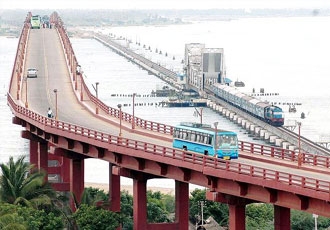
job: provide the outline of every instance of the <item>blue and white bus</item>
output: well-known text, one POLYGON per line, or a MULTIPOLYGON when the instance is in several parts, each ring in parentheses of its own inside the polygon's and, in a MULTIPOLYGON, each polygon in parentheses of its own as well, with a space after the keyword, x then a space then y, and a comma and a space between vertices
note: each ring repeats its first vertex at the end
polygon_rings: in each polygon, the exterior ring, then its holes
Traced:
POLYGON ((200 153, 205 155, 214 156, 225 160, 234 159, 238 159, 238 142, 237 135, 235 132, 218 129, 216 130, 209 125, 197 123, 186 123, 184 122, 174 128, 173 139, 173 147, 189 151, 200 153))

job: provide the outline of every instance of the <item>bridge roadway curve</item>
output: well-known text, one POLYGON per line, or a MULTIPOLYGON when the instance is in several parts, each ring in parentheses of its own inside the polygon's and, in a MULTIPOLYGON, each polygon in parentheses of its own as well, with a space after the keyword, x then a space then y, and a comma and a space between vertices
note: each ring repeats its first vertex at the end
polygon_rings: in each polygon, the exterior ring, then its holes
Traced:
MULTIPOLYGON (((54 91, 56 89, 57 95, 58 120, 106 133, 113 135, 119 135, 119 125, 111 123, 107 120, 114 117, 108 117, 104 120, 99 118, 106 115, 97 116, 80 103, 74 92, 62 47, 59 37, 55 29, 42 29, 38 30, 30 30, 30 37, 28 41, 26 63, 25 68, 34 67, 38 69, 38 78, 28 78, 28 105, 30 109, 42 115, 46 116, 49 107, 52 108, 54 115, 56 114, 56 97, 54 91)), ((144 142, 146 138, 133 132, 127 132, 125 128, 128 124, 123 123, 122 136, 144 142)), ((172 143, 162 140, 170 137, 164 134, 162 139, 156 138, 152 141, 160 145, 169 147, 172 143)), ((83 103, 88 106, 89 102, 85 99, 83 103)), ((22 93, 24 103, 25 92, 22 93)), ((153 132, 158 138, 160 134, 153 132)), ((118 120, 114 122, 118 123, 118 120)))
MULTIPOLYGON (((35 66, 38 70, 38 78, 28 78, 28 88, 27 92, 29 109, 42 115, 46 116, 48 107, 52 108, 55 113, 56 110, 54 89, 57 89, 58 119, 62 121, 113 135, 118 135, 119 131, 119 120, 113 117, 106 117, 101 112, 98 116, 87 108, 94 107, 90 101, 84 100, 82 104, 78 99, 76 91, 74 91, 60 39, 55 29, 42 29, 38 30, 30 30, 27 48, 27 53, 24 74, 27 68, 35 66)), ((271 161, 262 156, 255 156, 252 160, 244 156, 251 155, 245 152, 241 152, 241 157, 236 162, 262 168, 309 178, 330 182, 329 174, 330 170, 324 170, 323 172, 310 170, 300 169, 290 162, 280 163, 280 159, 271 161)), ((127 128, 122 130, 123 137, 135 140, 142 141, 166 147, 171 147, 171 137, 167 134, 161 134, 143 129, 144 135, 129 129, 130 124, 124 121, 123 127, 127 128), (148 132, 152 132, 152 134, 147 135, 148 132)), ((20 103, 24 105, 25 99, 25 87, 22 87, 22 95, 20 103)))

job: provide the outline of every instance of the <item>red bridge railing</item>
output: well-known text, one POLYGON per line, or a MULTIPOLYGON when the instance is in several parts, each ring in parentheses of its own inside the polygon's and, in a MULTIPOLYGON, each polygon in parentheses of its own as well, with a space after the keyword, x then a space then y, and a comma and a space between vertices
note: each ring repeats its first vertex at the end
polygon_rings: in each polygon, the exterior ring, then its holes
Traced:
POLYGON ((186 151, 160 146, 154 144, 111 135, 84 127, 48 118, 16 104, 12 97, 8 93, 8 103, 15 115, 16 116, 39 128, 40 128, 46 132, 64 136, 72 139, 76 136, 77 140, 81 140, 81 137, 86 137, 85 142, 91 144, 95 144, 99 143, 99 146, 110 145, 120 146, 131 149, 138 150, 134 156, 146 159, 160 159, 153 156, 159 156, 176 160, 176 166, 183 167, 185 163, 190 163, 194 165, 194 170, 204 172, 208 168, 226 171, 226 178, 230 180, 232 174, 232 180, 233 179, 237 178, 237 174, 251 177, 267 181, 276 182, 282 184, 304 188, 325 193, 322 198, 330 202, 330 182, 312 178, 305 177, 284 172, 279 172, 275 170, 258 167, 251 165, 244 164, 233 161, 226 161, 212 157, 197 154, 187 153, 186 151))
MULTIPOLYGON (((15 70, 21 70, 23 63, 25 46, 28 34, 28 24, 26 19, 21 35, 13 69, 10 88, 7 98, 8 104, 15 116, 45 131, 46 132, 70 138, 76 138, 81 140, 82 136, 87 143, 92 140, 95 145, 95 139, 100 146, 113 145, 133 149, 137 151, 135 156, 147 159, 160 159, 153 156, 160 156, 176 160, 176 166, 180 166, 184 167, 184 163, 192 163, 194 170, 209 173, 209 169, 226 171, 226 177, 234 179, 239 175, 252 177, 258 179, 263 179, 262 183, 275 182, 289 186, 304 188, 320 192, 323 192, 323 197, 326 201, 330 201, 330 182, 317 179, 305 177, 288 173, 244 164, 233 161, 227 161, 199 154, 192 154, 181 150, 160 146, 145 142, 133 140, 111 135, 84 127, 48 118, 19 105, 15 101, 20 99, 13 100, 12 89, 17 85, 13 84, 15 77, 19 85, 22 72, 15 70)), ((255 155, 259 155, 291 161, 297 161, 297 154, 293 151, 285 150, 278 148, 265 146, 244 142, 240 142, 240 150, 248 152, 255 155)), ((329 158, 303 153, 303 163, 318 167, 329 168, 329 158)), ((136 124, 147 129, 167 133, 171 133, 171 127, 164 125, 151 122, 136 118, 136 124)), ((89 97, 93 100, 111 116, 119 117, 119 110, 107 106, 91 94, 84 82, 84 86, 89 93, 89 97)), ((73 51, 66 48, 66 54, 70 53, 68 64, 74 67, 77 63, 73 51)), ((61 27, 60 30, 64 30, 61 23, 56 23, 58 19, 55 14, 51 16, 52 22, 61 27)), ((124 120, 131 121, 131 115, 125 113, 124 120)), ((69 40, 65 41, 64 46, 71 46, 69 40)), ((71 67, 72 74, 76 69, 71 67)), ((65 32, 61 36, 68 36, 65 32)), ((17 92, 20 91, 18 86, 17 92)))

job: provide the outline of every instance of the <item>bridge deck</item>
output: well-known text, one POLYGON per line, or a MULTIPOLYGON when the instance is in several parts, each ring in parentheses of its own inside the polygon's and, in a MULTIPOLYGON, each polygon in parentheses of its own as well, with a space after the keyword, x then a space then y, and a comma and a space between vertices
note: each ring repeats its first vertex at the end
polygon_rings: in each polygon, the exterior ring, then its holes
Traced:
MULTIPOLYGON (((38 30, 30 30, 24 69, 25 74, 27 68, 34 67, 38 69, 38 78, 28 78, 27 81, 23 81, 21 97, 15 102, 23 106, 27 100, 29 109, 46 117, 49 106, 56 112, 56 103, 58 110, 58 119, 69 124, 75 124, 93 130, 117 136, 119 132, 119 119, 108 115, 100 108, 99 114, 95 114, 96 105, 87 97, 82 101, 79 100, 79 90, 74 90, 74 84, 71 80, 71 76, 59 36, 55 29, 42 29, 38 30), (57 94, 53 93, 56 88, 57 94)), ((299 168, 292 162, 274 158, 270 160, 262 156, 251 156, 251 153, 241 152, 241 157, 237 160, 233 164, 249 166, 244 176, 251 176, 249 182, 253 183, 254 178, 250 174, 256 168, 261 175, 265 172, 262 170, 277 171, 276 178, 282 174, 291 174, 290 183, 294 183, 299 176, 314 180, 321 180, 326 183, 330 182, 329 174, 330 170, 326 169, 319 170, 311 169, 307 167, 299 168)), ((150 131, 137 127, 132 131, 131 124, 123 121, 122 137, 129 139, 151 143, 160 146, 171 147, 171 137, 167 134, 150 131)), ((200 173, 204 173, 220 179, 229 179, 234 182, 239 179, 241 175, 235 175, 232 173, 225 174, 216 168, 212 169, 208 166, 197 165, 193 162, 198 169, 189 169, 200 173), (201 167, 205 167, 200 171, 199 171, 201 167)), ((12 82, 9 93, 15 98, 16 92, 17 82, 12 82)), ((211 185, 205 180, 199 182, 196 178, 192 181, 201 186, 209 187, 211 185)), ((263 183, 269 185, 269 179, 265 178, 261 183, 259 178, 258 186, 263 186, 263 183)), ((306 190, 303 194, 307 195, 310 190, 306 190)), ((171 178, 172 175, 169 171, 167 175, 171 178)), ((78 89, 80 86, 80 81, 78 77, 78 89)), ((159 162, 163 164, 162 159, 158 158, 159 162)), ((14 77, 11 81, 18 81, 14 77)), ((137 150, 138 155, 142 151, 137 150)), ((172 165, 176 161, 171 161, 172 165)), ((149 158, 150 161, 155 158, 149 158)), ((239 170, 245 170, 243 167, 239 170)), ((328 186, 322 184, 323 187, 328 186)))
MULTIPOLYGON (((52 108, 54 115, 56 111, 56 99, 54 89, 57 89, 57 96, 58 118, 59 120, 113 135, 119 135, 119 120, 114 117, 107 115, 104 111, 100 110, 98 115, 95 114, 95 104, 91 102, 87 97, 82 102, 78 100, 79 95, 75 94, 70 76, 60 40, 56 30, 52 29, 41 29, 39 30, 31 30, 30 38, 28 42, 25 69, 24 74, 27 68, 34 67, 38 69, 38 78, 28 78, 28 104, 30 109, 42 115, 46 116, 49 107, 52 108)), ((143 136, 136 134, 142 129, 138 127, 132 133, 131 125, 124 121, 122 122, 122 135, 127 138, 138 140, 145 140, 143 136)), ((166 146, 171 146, 171 142, 161 140, 165 138, 171 139, 171 136, 154 132, 149 132, 149 135, 163 138, 154 138, 154 143, 166 146)), ((25 100, 25 86, 23 86, 22 99, 21 103, 24 105, 25 100)))
MULTIPOLYGON (((98 115, 94 113, 96 105, 88 99, 85 99, 81 102, 73 87, 60 40, 56 30, 50 29, 42 29, 38 30, 31 30, 30 37, 28 42, 25 68, 34 67, 38 69, 38 78, 28 78, 28 98, 29 108, 45 116, 49 106, 55 111, 55 94, 52 90, 57 89, 58 117, 59 120, 113 135, 118 135, 119 131, 119 119, 107 115, 104 111, 100 110, 98 115)), ((330 182, 328 175, 323 173, 303 170, 293 167, 294 163, 291 165, 287 162, 276 165, 262 161, 250 160, 244 157, 245 153, 241 153, 242 157, 236 161, 241 163, 253 165, 257 167, 267 168, 283 172, 289 172, 297 175, 325 180, 330 182)), ((149 131, 136 127, 136 131, 131 129, 131 124, 124 122, 122 124, 122 136, 126 138, 142 141, 146 141, 158 145, 167 147, 171 147, 171 136, 149 131)), ((23 106, 25 99, 25 87, 23 87, 22 100, 20 102, 23 106)))

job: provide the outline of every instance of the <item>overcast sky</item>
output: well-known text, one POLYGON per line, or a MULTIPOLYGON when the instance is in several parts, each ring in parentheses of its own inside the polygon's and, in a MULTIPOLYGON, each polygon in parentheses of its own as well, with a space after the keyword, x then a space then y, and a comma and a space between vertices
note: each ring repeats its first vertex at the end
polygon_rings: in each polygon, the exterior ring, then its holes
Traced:
POLYGON ((326 0, 0 0, 0 9, 201 9, 224 8, 246 8, 250 9, 255 8, 325 8, 330 8, 330 1, 326 0))

